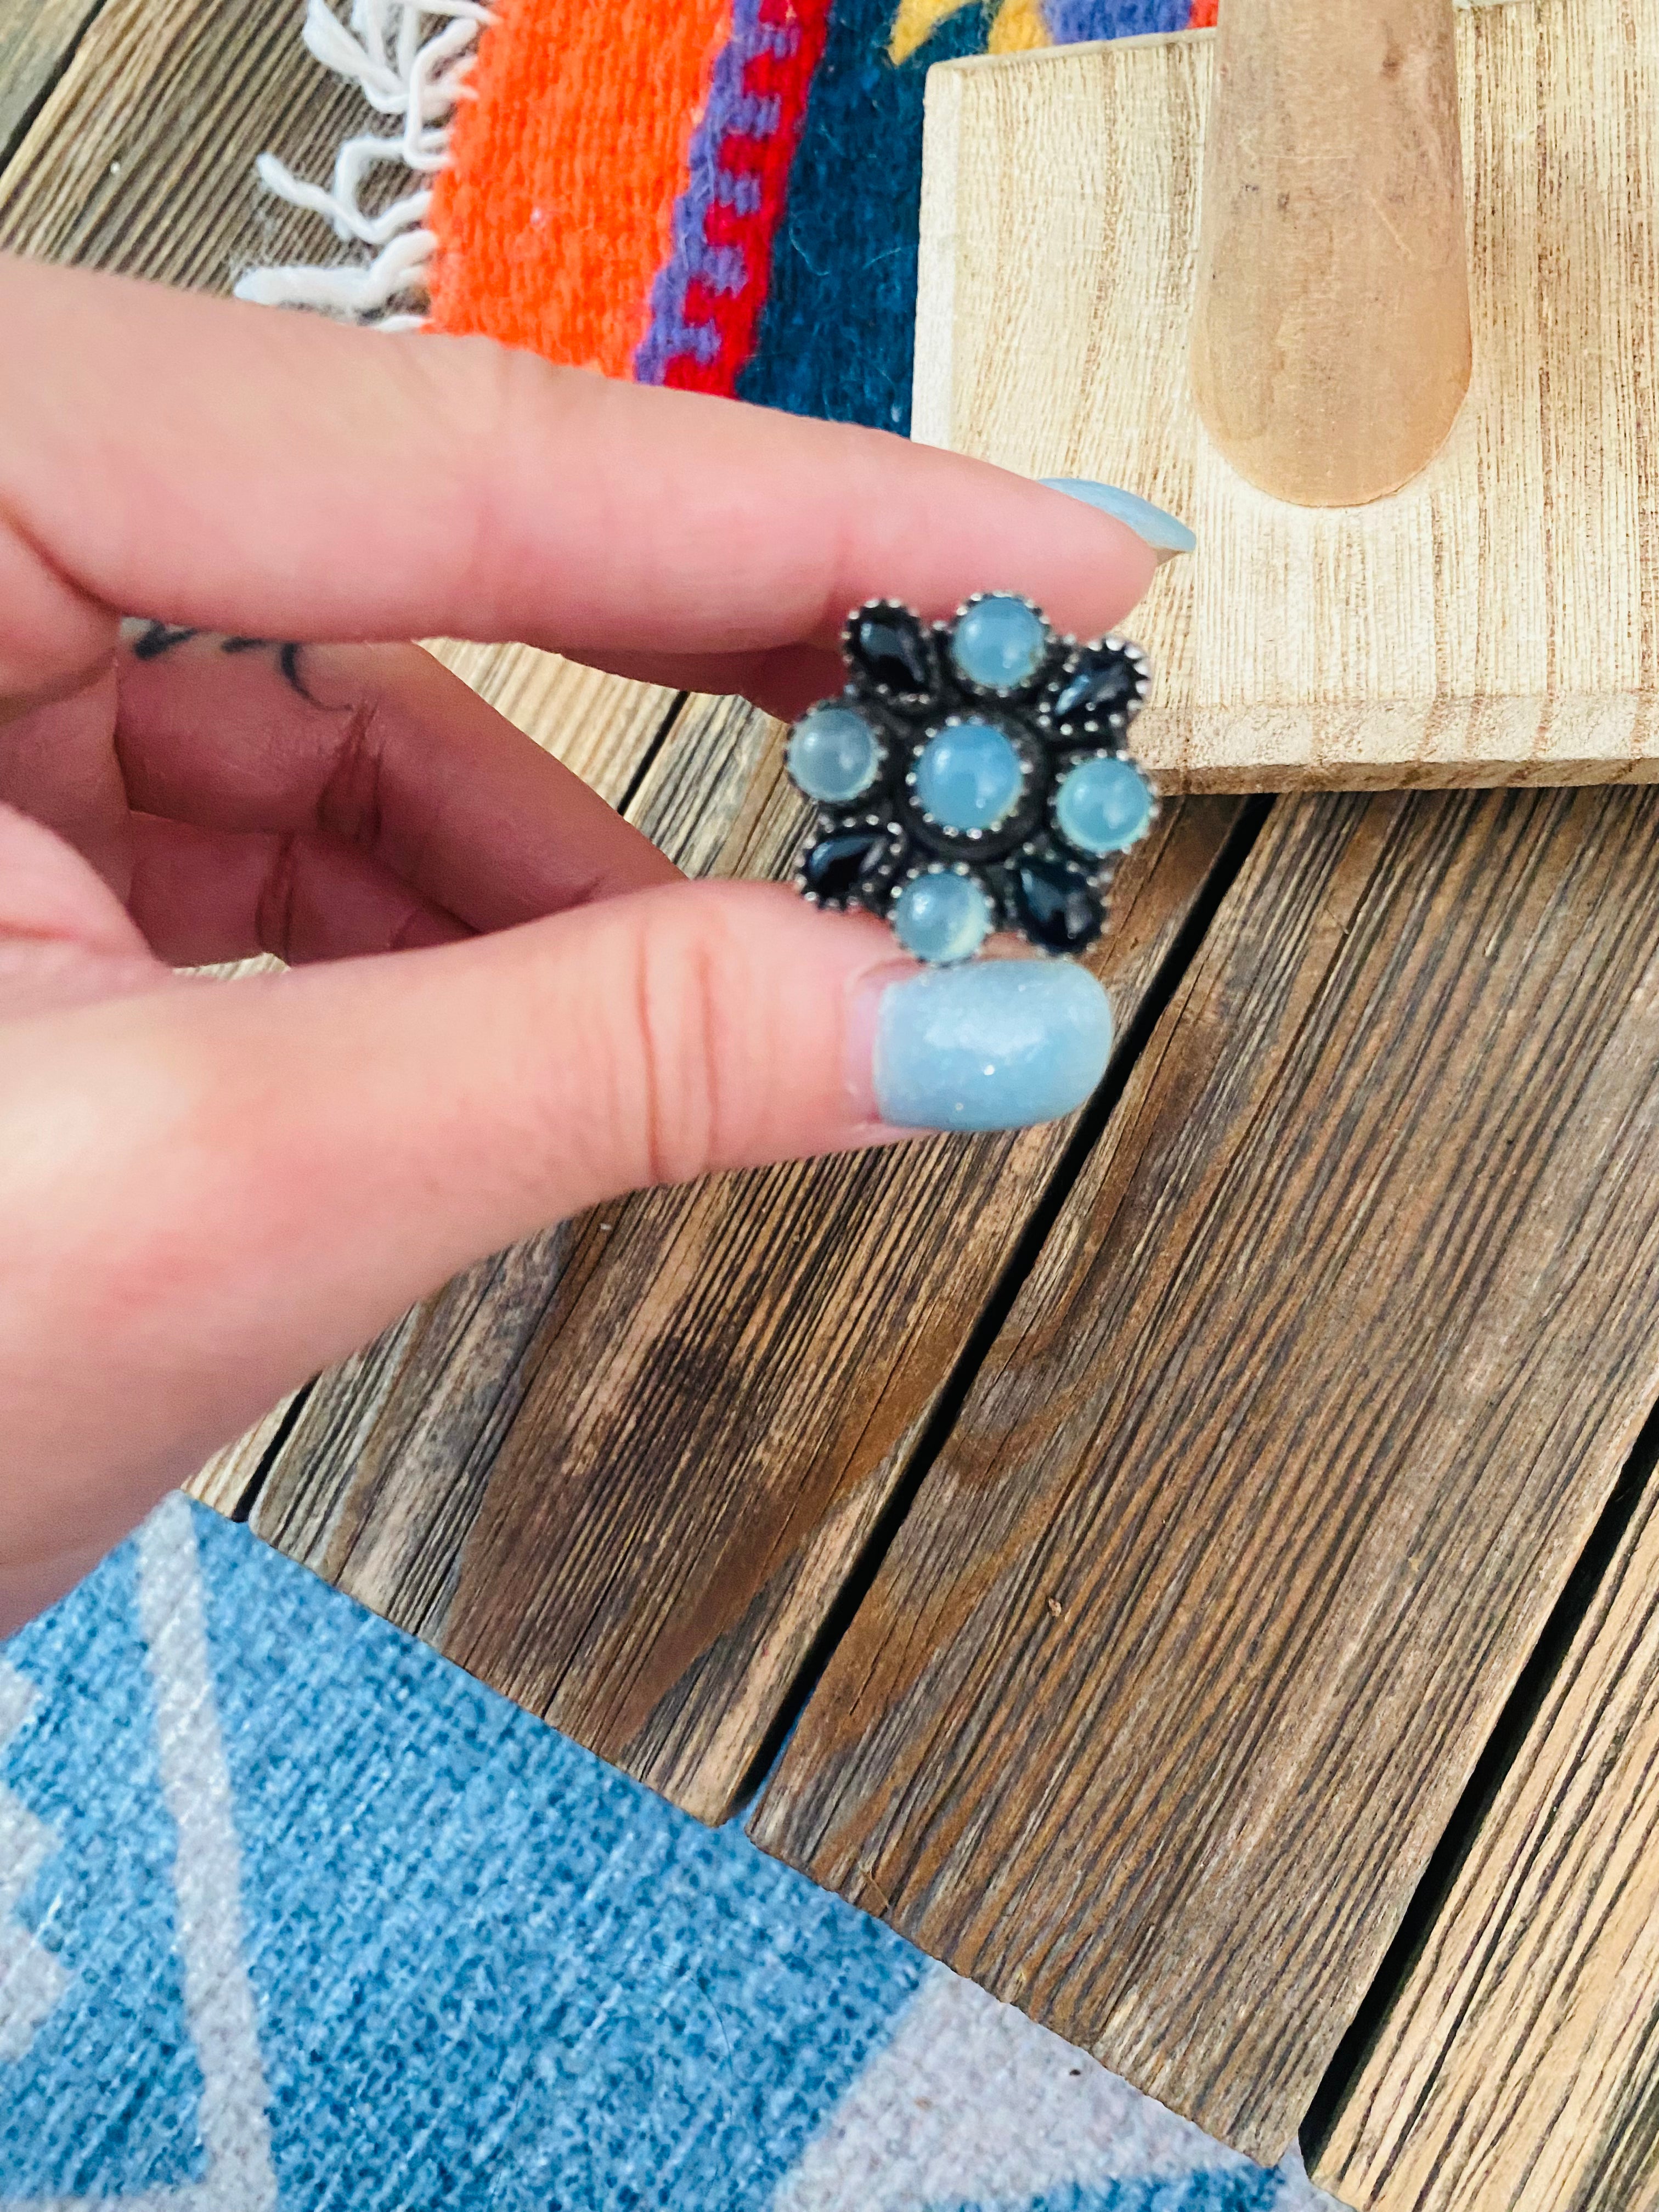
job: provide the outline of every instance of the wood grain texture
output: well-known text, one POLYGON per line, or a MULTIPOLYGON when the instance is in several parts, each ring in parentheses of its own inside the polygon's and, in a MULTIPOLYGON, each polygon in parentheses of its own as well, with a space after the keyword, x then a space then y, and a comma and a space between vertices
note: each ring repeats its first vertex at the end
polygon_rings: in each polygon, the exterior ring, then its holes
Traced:
MULTIPOLYGON (((1066 1139, 1053 1129, 721 1178, 605 1206, 549 1247, 509 1305, 519 1319, 458 1358, 459 1308, 424 1315, 307 1406, 254 1510, 254 1528, 505 1692, 708 1819, 728 1810, 829 1606, 877 1517, 1066 1139)), ((629 811, 659 842, 697 872, 779 873, 800 836, 799 805, 781 773, 781 732, 731 702, 690 702, 629 811)), ((1235 810, 1210 801, 1167 813, 1152 848, 1119 879, 1118 922, 1103 951, 1122 1019, 1129 1019, 1225 842, 1235 810)))
MULTIPOLYGON (((454 1517, 481 1478, 472 1455, 489 1446, 514 1404, 517 1363, 545 1313, 562 1246, 557 1233, 483 1263, 424 1302, 374 1343, 315 1383, 282 1462, 285 1473, 266 1532, 325 1571, 348 1541, 365 1542, 365 1519, 389 1515, 397 1526, 391 1557, 410 1559, 428 1540, 430 1513, 453 1535, 454 1517), (354 1485, 349 1509, 339 1505, 348 1480, 354 1485), (457 1498, 439 1497, 446 1484, 456 1486, 457 1498), (352 1534, 337 1524, 342 1510, 352 1534)), ((430 649, 514 723, 612 802, 619 803, 653 755, 678 708, 674 692, 607 676, 527 647, 432 641, 430 649)), ((276 1433, 269 1417, 218 1456, 190 1486, 192 1494, 228 1514, 242 1502, 258 1477, 276 1433)), ((281 964, 262 957, 213 971, 228 977, 281 964)), ((428 1599, 404 1594, 405 1607, 422 1616, 428 1599)), ((358 1592, 371 1603, 380 1582, 358 1592)))
POLYGON ((680 695, 665 688, 610 676, 536 648, 512 643, 482 644, 428 640, 428 648, 510 721, 559 759, 615 806, 622 803, 666 735, 680 704, 680 695))
POLYGON ((299 40, 300 19, 291 0, 106 0, 0 178, 0 246, 40 258, 111 268, 198 288, 224 291, 246 265, 318 250, 316 222, 257 191, 251 170, 256 153, 276 143, 302 172, 330 166, 336 142, 368 112, 349 87, 321 75, 299 40))
POLYGON ((1403 491, 1364 509, 1316 513, 1273 501, 1235 474, 1201 430, 1186 373, 1199 216, 1197 177, 1211 69, 1208 33, 939 65, 929 77, 915 416, 917 434, 1034 474, 1093 477, 1144 493, 1193 524, 1199 553, 1166 565, 1135 624, 1159 672, 1153 704, 1137 726, 1137 749, 1166 779, 1206 788, 1640 781, 1659 775, 1655 640, 1659 597, 1659 0, 1518 0, 1460 15, 1458 41, 1475 356, 1469 398, 1437 458, 1403 491))
POLYGON ((1650 1480, 1636 1515, 1335 2126, 1317 2171, 1325 2185, 1367 2212, 1651 2212, 1659 2199, 1659 1486, 1650 1480))
MULTIPOLYGON (((568 1238, 556 1229, 477 1265, 424 1300, 368 1346, 316 1381, 283 1450, 272 1462, 252 1517, 257 1532, 405 1626, 424 1632, 441 1620, 451 1590, 455 1561, 486 1479, 492 1455, 523 1394, 524 1364, 558 1286, 568 1238)), ((527 647, 433 641, 432 650, 501 712, 617 805, 656 754, 679 708, 673 692, 601 674, 527 647)))
POLYGON ((249 1518, 256 1533, 410 1631, 433 1639, 447 1611, 461 1547, 477 1511, 497 1448, 523 1397, 537 1334, 557 1293, 570 1238, 557 1228, 470 1269, 419 1304, 373 1344, 318 1380, 253 1501, 249 1518))
POLYGON ((34 112, 68 62, 76 46, 102 4, 102 0, 11 0, 0 9, 0 164, 9 157, 34 112))
POLYGON ((1659 1134, 1659 793, 1285 802, 1229 896, 997 1340, 876 1584, 830 1667, 753 1824, 758 1840, 1233 2144, 1272 2160, 1287 2143, 1659 1383, 1659 1198, 1650 1165, 1659 1134))
POLYGON ((258 1480, 265 1459, 277 1440, 295 1404, 292 1393, 239 1438, 219 1451, 184 1488, 189 1495, 228 1516, 233 1516, 247 1498, 258 1480))
POLYGON ((1277 498, 1317 507, 1360 504, 1399 489, 1437 452, 1468 391, 1472 358, 1452 0, 1369 0, 1336 10, 1316 0, 1231 0, 1217 25, 1213 100, 1206 137, 1190 360, 1194 407, 1222 453, 1249 482, 1277 498))

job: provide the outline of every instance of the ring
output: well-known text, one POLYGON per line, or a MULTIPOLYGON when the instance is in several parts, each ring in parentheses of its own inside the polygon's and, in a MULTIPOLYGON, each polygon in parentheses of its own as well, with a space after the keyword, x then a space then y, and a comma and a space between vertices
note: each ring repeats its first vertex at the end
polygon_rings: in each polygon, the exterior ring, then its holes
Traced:
POLYGON ((849 614, 841 641, 848 678, 840 696, 812 705, 791 727, 786 757, 788 775, 817 813, 794 881, 809 902, 836 911, 860 907, 889 921, 903 949, 925 963, 948 964, 971 958, 994 933, 1008 930, 1048 954, 1078 954, 1102 933, 1108 884, 1119 856, 1146 836, 1158 812, 1155 787, 1126 747, 1127 731, 1151 690, 1150 665, 1138 646, 1113 635, 1084 644, 1056 632, 1032 601, 1016 594, 988 592, 969 599, 949 621, 928 623, 902 603, 873 599, 849 614))

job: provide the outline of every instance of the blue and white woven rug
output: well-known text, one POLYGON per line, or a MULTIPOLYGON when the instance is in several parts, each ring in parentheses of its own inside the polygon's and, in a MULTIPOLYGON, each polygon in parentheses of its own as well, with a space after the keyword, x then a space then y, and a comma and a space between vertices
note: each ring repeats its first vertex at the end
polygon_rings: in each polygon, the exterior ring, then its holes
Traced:
POLYGON ((1328 2203, 1298 2173, 1255 2167, 753 1847, 736 1827, 710 1833, 216 1516, 175 1498, 75 1594, 0 1649, 0 2208, 36 2212, 1307 2212, 1328 2203))

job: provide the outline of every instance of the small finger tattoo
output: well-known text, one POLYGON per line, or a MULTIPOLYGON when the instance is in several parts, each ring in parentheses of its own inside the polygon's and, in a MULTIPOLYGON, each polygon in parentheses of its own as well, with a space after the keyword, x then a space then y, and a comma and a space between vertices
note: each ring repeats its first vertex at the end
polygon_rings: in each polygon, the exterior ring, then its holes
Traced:
POLYGON ((131 649, 135 658, 141 660, 153 659, 202 633, 193 628, 176 628, 158 621, 151 621, 131 641, 131 649))
MULTIPOLYGON (((231 655, 261 650, 274 650, 278 671, 289 687, 310 705, 322 704, 308 691, 301 672, 300 656, 303 647, 299 642, 234 634, 216 639, 220 653, 231 655)), ((145 661, 155 659, 187 641, 209 634, 194 628, 173 626, 159 621, 148 621, 130 637, 131 649, 136 659, 145 661)))

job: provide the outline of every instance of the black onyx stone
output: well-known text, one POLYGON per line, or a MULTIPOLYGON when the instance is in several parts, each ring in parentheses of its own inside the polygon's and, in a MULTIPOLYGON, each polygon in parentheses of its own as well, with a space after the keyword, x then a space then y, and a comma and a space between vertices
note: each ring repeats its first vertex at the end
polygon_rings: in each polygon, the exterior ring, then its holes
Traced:
POLYGON ((808 889, 820 900, 841 902, 855 895, 878 870, 889 852, 889 839, 883 830, 866 828, 836 832, 821 840, 806 853, 801 872, 808 889))
POLYGON ((1136 666, 1122 652, 1093 647, 1083 653, 1054 697, 1049 713, 1055 724, 1101 720, 1131 706, 1139 696, 1139 676, 1136 666))
POLYGON ((878 605, 859 611, 849 625, 848 648, 855 665, 881 692, 895 696, 924 700, 934 688, 936 672, 933 643, 918 618, 907 609, 878 605))
POLYGON ((1032 941, 1055 953, 1075 952, 1092 942, 1101 933, 1104 909, 1084 873, 1055 858, 1027 857, 1013 869, 1012 902, 1018 920, 1032 941))

